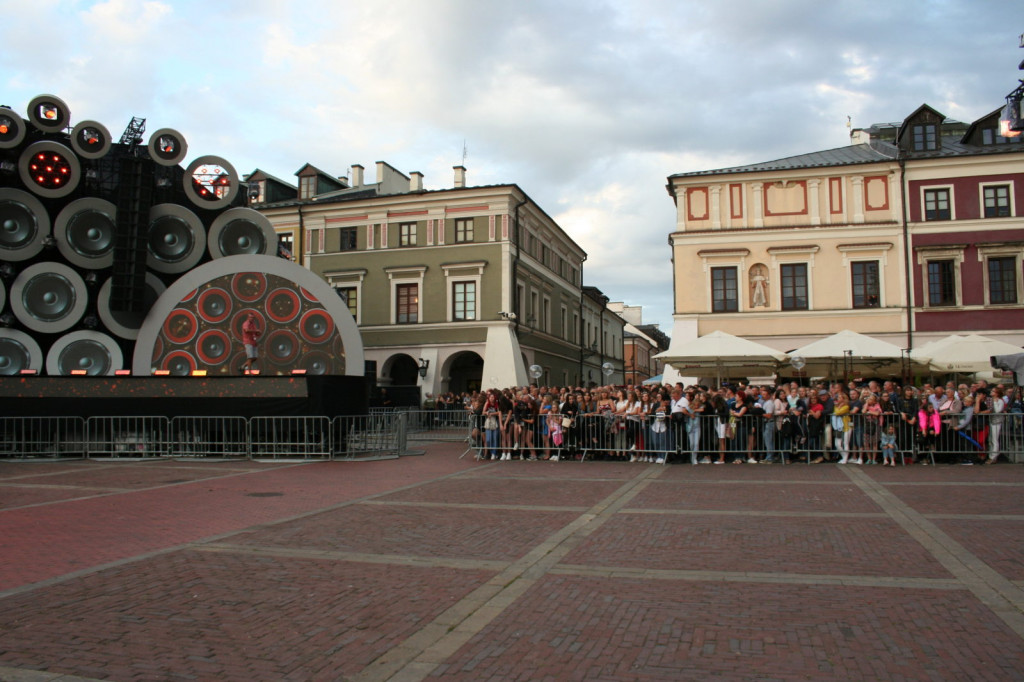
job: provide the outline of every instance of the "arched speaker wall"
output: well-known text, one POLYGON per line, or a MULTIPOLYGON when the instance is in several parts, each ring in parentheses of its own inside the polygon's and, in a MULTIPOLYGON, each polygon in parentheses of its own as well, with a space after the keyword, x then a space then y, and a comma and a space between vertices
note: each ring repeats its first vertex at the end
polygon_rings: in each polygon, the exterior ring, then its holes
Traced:
POLYGON ((123 354, 116 341, 108 335, 93 330, 78 330, 60 337, 51 347, 47 354, 46 363, 47 374, 51 376, 70 376, 73 370, 84 370, 88 376, 113 375, 115 370, 123 368, 123 354))
POLYGON ((22 153, 18 163, 18 170, 23 183, 34 193, 47 198, 60 198, 72 192, 78 185, 81 175, 81 169, 79 159, 71 149, 60 143, 49 141, 39 141, 28 146, 22 153))
POLYGON ((34 331, 46 333, 58 333, 66 331, 80 321, 87 307, 88 294, 84 280, 77 272, 67 265, 56 262, 38 262, 26 268, 15 279, 11 287, 10 297, 11 307, 18 320, 26 327, 34 331))
POLYGON ((187 150, 187 144, 183 135, 176 130, 169 128, 164 128, 152 133, 147 146, 150 156, 157 164, 165 166, 175 166, 184 160, 187 150))
POLYGON ((46 239, 50 234, 50 221, 48 213, 39 199, 27 192, 12 188, 0 188, 0 259, 11 261, 23 261, 34 257, 42 251, 46 239))
POLYGON ((20 145, 24 138, 26 133, 27 125, 22 117, 11 109, 6 107, 0 107, 0 149, 10 149, 15 148, 20 145))
POLYGON ((53 133, 60 132, 70 124, 70 110, 66 103, 56 96, 46 94, 38 96, 31 101, 28 107, 29 120, 36 128, 45 133, 53 133))
POLYGON ((183 179, 183 187, 186 194, 196 206, 206 209, 221 209, 230 205, 238 192, 240 183, 238 174, 230 163, 221 157, 209 155, 197 158, 187 167, 183 179))
POLYGON ((22 370, 32 370, 41 371, 43 364, 43 356, 40 346, 33 337, 23 331, 6 328, 0 328, 0 375, 7 376, 17 375, 22 370))
POLYGON ((174 274, 186 272, 196 266, 204 255, 207 238, 206 231, 200 218, 190 210, 180 205, 165 203, 151 207, 149 214, 147 266, 151 269, 166 274, 174 274))
POLYGON ((110 133, 104 125, 95 121, 82 121, 73 128, 70 139, 72 147, 81 157, 92 160, 105 156, 111 148, 112 140, 110 133))
POLYGON ((113 266, 116 228, 116 207, 110 202, 102 199, 88 197, 72 201, 59 213, 54 223, 53 233, 56 240, 58 249, 65 259, 77 266, 89 269, 107 268, 113 266))
POLYGON ((238 255, 277 255, 277 235, 269 219, 253 209, 245 207, 236 207, 228 210, 216 217, 210 227, 207 239, 209 253, 214 258, 238 255))

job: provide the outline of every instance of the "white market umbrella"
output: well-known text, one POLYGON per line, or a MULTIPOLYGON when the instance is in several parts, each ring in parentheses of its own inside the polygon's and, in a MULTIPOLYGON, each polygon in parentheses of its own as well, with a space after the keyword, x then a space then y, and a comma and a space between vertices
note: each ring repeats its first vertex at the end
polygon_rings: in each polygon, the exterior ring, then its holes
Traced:
POLYGON ((693 374, 692 370, 715 371, 719 379, 724 375, 763 376, 774 373, 780 364, 787 360, 787 354, 762 344, 720 331, 715 331, 695 339, 678 341, 674 338, 669 349, 655 356, 671 366, 679 373, 685 375, 693 374))
POLYGON ((833 376, 847 369, 859 372, 899 372, 902 366, 903 352, 901 348, 891 343, 849 330, 843 330, 789 352, 791 358, 800 357, 805 361, 805 371, 813 375, 818 374, 833 376))
POLYGON ((930 369, 935 372, 952 373, 970 373, 992 371, 990 356, 1022 353, 1022 347, 980 335, 972 335, 948 337, 935 342, 934 346, 921 348, 919 352, 912 355, 927 363, 930 369))

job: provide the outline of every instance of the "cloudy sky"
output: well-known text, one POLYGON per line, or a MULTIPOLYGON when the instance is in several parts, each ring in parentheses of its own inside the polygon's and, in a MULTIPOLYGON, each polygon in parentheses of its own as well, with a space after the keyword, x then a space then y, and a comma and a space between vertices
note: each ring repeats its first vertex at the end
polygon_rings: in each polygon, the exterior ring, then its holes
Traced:
POLYGON ((542 0, 360 0, 86 1, 2 0, 0 102, 22 113, 35 94, 49 93, 65 99, 75 122, 92 118, 105 124, 117 138, 132 116, 146 117, 148 131, 170 126, 185 133, 191 159, 208 153, 225 157, 243 174, 258 167, 289 181, 307 161, 334 175, 347 175, 350 164, 363 164, 372 182, 375 162, 383 159, 403 172, 422 171, 427 189, 448 188, 466 149, 467 184, 517 183, 589 253, 583 279, 616 300, 644 307, 644 323, 657 323, 671 335, 672 276, 667 236, 674 227, 674 206, 664 187, 670 174, 762 161, 848 144, 847 116, 856 127, 901 119, 925 102, 952 118, 969 122, 995 109, 1017 83, 1024 4, 999 0, 542 0))

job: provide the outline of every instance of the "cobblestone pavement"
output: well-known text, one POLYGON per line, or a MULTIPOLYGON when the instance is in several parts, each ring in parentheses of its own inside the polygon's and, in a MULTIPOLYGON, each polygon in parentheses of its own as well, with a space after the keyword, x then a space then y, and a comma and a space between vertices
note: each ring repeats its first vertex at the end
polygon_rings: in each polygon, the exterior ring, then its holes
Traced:
POLYGON ((0 460, 0 680, 449 680, 1024 680, 1024 466, 883 468, 829 465, 666 466, 608 462, 474 462, 456 444, 428 444, 425 456, 368 462, 132 461, 37 462, 0 460))

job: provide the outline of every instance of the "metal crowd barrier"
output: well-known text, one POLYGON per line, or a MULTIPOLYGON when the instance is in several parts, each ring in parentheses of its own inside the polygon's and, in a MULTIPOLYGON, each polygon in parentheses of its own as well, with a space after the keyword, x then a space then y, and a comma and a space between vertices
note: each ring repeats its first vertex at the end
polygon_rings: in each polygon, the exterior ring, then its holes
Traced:
POLYGON ((86 420, 87 432, 85 457, 139 458, 167 456, 169 452, 168 431, 169 420, 165 417, 153 416, 117 416, 113 417, 91 417, 86 420))
POLYGON ((403 411, 380 411, 367 416, 339 416, 334 419, 332 426, 333 456, 338 459, 351 460, 360 460, 394 458, 406 453, 408 414, 403 411))
POLYGON ((87 429, 86 420, 79 417, 0 417, 0 457, 17 458, 33 457, 80 458, 86 456, 87 429))
POLYGON ((250 455, 249 423, 244 417, 204 417, 183 416, 171 418, 169 428, 170 457, 201 457, 244 458, 250 455))
POLYGON ((254 417, 249 420, 249 444, 251 457, 275 459, 282 458, 329 459, 332 453, 331 435, 332 431, 330 419, 326 417, 310 416, 301 416, 285 417, 254 417))
POLYGON ((590 414, 577 416, 566 426, 554 425, 539 415, 533 425, 512 422, 504 429, 498 428, 490 437, 479 416, 468 424, 470 446, 479 459, 520 458, 588 460, 597 459, 706 463, 722 459, 726 462, 760 462, 767 459, 784 464, 840 460, 845 452, 848 461, 883 463, 882 435, 892 424, 894 440, 893 459, 896 464, 978 462, 995 452, 1006 461, 1024 463, 1024 413, 1004 413, 998 416, 987 414, 974 416, 968 428, 958 431, 950 425, 960 417, 947 416, 937 434, 921 434, 917 426, 905 423, 899 414, 888 414, 877 420, 859 414, 835 421, 826 414, 816 420, 805 416, 783 418, 745 415, 722 425, 714 415, 682 420, 650 418, 634 419, 590 414), (719 439, 720 425, 726 437, 719 439))
POLYGON ((472 414, 466 410, 409 410, 404 412, 407 416, 407 433, 411 441, 465 442, 471 428, 472 414))

